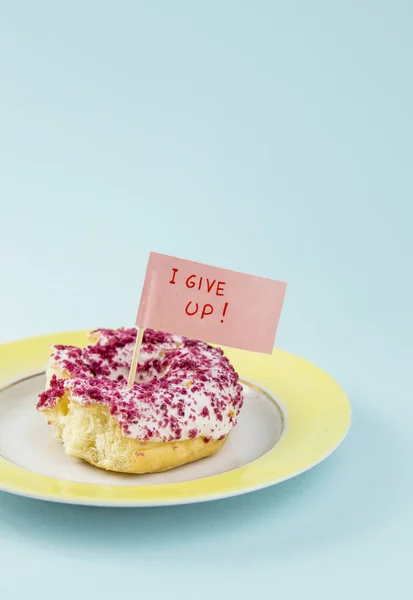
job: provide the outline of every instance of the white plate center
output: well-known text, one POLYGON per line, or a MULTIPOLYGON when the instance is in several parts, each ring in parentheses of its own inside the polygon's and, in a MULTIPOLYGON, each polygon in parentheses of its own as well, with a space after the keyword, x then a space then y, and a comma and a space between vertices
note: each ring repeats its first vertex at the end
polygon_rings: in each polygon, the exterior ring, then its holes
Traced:
POLYGON ((107 472, 92 466, 79 459, 68 458, 59 439, 54 438, 44 416, 36 411, 37 395, 45 388, 45 374, 39 374, 22 380, 0 391, 0 455, 7 460, 36 473, 60 479, 86 483, 109 485, 152 485, 183 482, 207 477, 230 471, 250 463, 268 452, 279 440, 283 432, 284 422, 283 413, 276 399, 253 384, 244 383, 244 403, 237 426, 232 430, 224 447, 214 456, 162 473, 143 475, 130 475, 107 472))

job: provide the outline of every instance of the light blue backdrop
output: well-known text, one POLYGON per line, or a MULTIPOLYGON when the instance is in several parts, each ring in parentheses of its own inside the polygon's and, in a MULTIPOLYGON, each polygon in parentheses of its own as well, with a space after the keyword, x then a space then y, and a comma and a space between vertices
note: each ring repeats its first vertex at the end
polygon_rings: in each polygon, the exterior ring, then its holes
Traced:
POLYGON ((315 362, 335 376, 346 389, 354 408, 354 425, 344 446, 327 462, 299 478, 260 493, 206 505, 150 510, 104 510, 51 505, 0 494, 0 596, 11 600, 26 597, 73 599, 97 591, 100 600, 116 597, 185 598, 263 597, 326 599, 394 597, 399 600, 412 598, 412 577, 406 573, 412 557, 412 280, 412 58, 413 4, 407 1, 156 1, 17 1, 0 4, 0 153, 1 250, 0 341, 60 330, 134 323, 148 252, 154 250, 290 282, 276 345, 315 362))

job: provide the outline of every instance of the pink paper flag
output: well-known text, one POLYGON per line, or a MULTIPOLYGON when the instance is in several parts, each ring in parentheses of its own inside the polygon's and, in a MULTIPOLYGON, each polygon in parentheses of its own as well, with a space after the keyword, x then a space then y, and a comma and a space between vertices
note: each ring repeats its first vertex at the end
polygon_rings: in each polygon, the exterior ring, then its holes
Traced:
POLYGON ((272 351, 286 289, 286 283, 265 278, 250 275, 156 253, 150 254, 140 304, 136 320, 136 326, 154 329, 222 345, 270 354, 272 351))

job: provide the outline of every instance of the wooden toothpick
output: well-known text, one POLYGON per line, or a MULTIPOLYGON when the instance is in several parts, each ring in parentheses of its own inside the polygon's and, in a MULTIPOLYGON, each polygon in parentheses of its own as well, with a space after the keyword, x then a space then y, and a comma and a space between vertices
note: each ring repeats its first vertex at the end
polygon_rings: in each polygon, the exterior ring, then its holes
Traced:
POLYGON ((140 351, 142 343, 144 331, 144 327, 140 327, 137 334, 133 354, 132 361, 131 365, 128 379, 127 386, 130 389, 133 385, 135 378, 137 368, 138 364, 140 351))

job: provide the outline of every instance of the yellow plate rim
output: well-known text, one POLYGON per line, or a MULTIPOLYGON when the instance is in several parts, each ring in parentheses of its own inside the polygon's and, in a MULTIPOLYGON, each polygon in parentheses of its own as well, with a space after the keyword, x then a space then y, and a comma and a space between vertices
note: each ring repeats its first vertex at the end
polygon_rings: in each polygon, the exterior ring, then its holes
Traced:
MULTIPOLYGON (((303 359, 282 350, 275 349, 271 355, 263 355, 230 348, 222 348, 239 373, 241 379, 253 382, 276 397, 285 411, 288 424, 276 446, 260 458, 240 468, 214 476, 185 482, 147 486, 115 486, 74 482, 41 475, 14 464, 0 456, 0 490, 23 496, 55 502, 95 506, 130 507, 160 506, 195 503, 227 498, 261 489, 287 480, 304 472, 320 463, 333 453, 344 440, 351 425, 351 409, 349 401, 340 385, 322 369, 303 359)), ((36 336, 0 345, 0 391, 18 380, 43 371, 53 343, 85 345, 88 331, 82 330, 36 336)))

